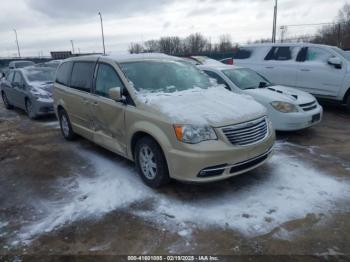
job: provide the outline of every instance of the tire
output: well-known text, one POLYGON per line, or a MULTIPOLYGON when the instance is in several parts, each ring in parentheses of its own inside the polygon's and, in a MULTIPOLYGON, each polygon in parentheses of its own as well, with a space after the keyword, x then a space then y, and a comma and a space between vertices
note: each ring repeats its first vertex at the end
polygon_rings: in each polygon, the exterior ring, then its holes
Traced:
POLYGON ((346 106, 349 113, 350 113, 350 94, 349 94, 346 100, 346 106))
POLYGON ((35 119, 37 117, 34 111, 33 112, 33 107, 32 103, 30 99, 26 99, 25 104, 26 112, 29 118, 31 119, 35 119))
POLYGON ((6 95, 5 92, 0 93, 2 94, 2 99, 5 106, 5 108, 9 110, 13 108, 14 107, 10 104, 6 95))
POLYGON ((167 163, 164 154, 162 150, 156 141, 150 137, 142 137, 136 144, 134 153, 136 166, 139 173, 144 183, 148 186, 152 188, 159 188, 169 183, 170 181, 169 173, 167 163))
POLYGON ((68 115, 64 109, 60 109, 62 110, 59 110, 59 120, 61 132, 63 136, 66 140, 71 141, 75 139, 76 135, 73 130, 68 115))

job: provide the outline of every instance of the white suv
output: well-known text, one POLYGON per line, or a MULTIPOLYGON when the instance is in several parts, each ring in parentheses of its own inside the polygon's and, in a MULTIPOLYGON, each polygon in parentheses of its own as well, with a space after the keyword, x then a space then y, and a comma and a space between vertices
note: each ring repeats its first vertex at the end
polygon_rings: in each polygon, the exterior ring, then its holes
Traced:
POLYGON ((263 44, 249 45, 241 48, 235 56, 235 64, 253 69, 266 77, 276 84, 285 85, 295 87, 308 92, 320 98, 336 101, 346 105, 350 111, 350 53, 344 51, 336 47, 331 46, 301 43, 284 43, 282 44, 263 44))

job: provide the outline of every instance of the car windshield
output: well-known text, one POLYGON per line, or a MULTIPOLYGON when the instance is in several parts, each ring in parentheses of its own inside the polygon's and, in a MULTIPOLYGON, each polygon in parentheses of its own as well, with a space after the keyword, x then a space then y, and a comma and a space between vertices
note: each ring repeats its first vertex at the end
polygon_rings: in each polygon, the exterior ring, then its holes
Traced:
POLYGON ((335 47, 332 48, 332 49, 343 57, 349 61, 350 61, 350 53, 343 50, 339 48, 335 47))
POLYGON ((207 75, 199 70, 194 66, 182 61, 172 61, 146 60, 148 61, 126 62, 120 64, 123 71, 127 78, 132 82, 135 89, 139 91, 156 92, 162 92, 169 93, 191 89, 196 87, 205 89, 213 85, 207 75))
POLYGON ((223 73, 238 87, 243 90, 249 89, 253 89, 261 87, 266 87, 271 85, 271 83, 265 78, 256 72, 250 69, 245 69, 241 68, 243 69, 231 69, 223 70, 223 73))
POLYGON ((16 68, 23 68, 25 67, 34 65, 34 63, 29 61, 24 61, 26 62, 16 62, 15 65, 16 68))
POLYGON ((51 68, 31 68, 23 71, 25 76, 28 80, 30 82, 45 82, 50 83, 54 81, 55 77, 55 70, 51 68))

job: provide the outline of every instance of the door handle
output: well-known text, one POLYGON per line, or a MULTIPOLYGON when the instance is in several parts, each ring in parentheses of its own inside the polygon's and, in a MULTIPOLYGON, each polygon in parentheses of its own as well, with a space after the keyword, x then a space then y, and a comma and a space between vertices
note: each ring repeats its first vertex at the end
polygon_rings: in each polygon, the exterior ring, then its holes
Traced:
POLYGON ((100 104, 97 102, 93 102, 94 107, 95 106, 98 106, 100 104))
POLYGON ((268 69, 274 69, 274 67, 272 66, 268 66, 264 68, 268 69))
POLYGON ((308 69, 301 69, 301 71, 306 72, 310 72, 312 70, 308 69))

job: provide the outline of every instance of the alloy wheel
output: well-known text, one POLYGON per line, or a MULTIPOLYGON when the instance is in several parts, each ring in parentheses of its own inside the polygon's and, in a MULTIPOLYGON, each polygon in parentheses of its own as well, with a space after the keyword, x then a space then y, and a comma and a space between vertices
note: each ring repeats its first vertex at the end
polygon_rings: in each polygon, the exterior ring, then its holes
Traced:
POLYGON ((144 175, 147 179, 152 180, 156 178, 157 172, 157 165, 156 163, 154 154, 149 146, 145 145, 143 145, 140 150, 139 153, 139 160, 141 169, 144 175))

